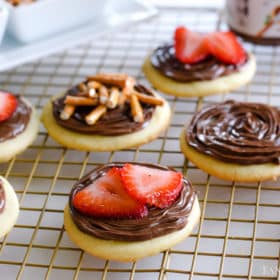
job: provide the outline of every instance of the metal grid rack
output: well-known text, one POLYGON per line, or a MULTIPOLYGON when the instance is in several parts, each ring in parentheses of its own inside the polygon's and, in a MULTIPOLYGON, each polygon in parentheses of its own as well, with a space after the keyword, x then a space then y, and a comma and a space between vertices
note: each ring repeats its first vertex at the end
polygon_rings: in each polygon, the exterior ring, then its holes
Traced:
MULTIPOLYGON (((168 130, 153 142, 138 148, 110 153, 88 153, 67 149, 54 142, 42 127, 35 143, 26 151, 9 162, 0 166, 0 174, 8 178, 16 190, 20 203, 20 216, 13 230, 0 242, 0 278, 5 280, 22 279, 107 279, 147 279, 166 279, 170 280, 191 279, 195 280, 232 279, 279 279, 280 205, 280 181, 270 181, 262 183, 244 184, 219 180, 206 174, 185 160, 179 149, 178 138, 182 127, 201 106, 231 98, 237 100, 261 102, 280 105, 280 84, 276 77, 280 74, 278 48, 257 46, 246 44, 246 48, 255 53, 258 61, 258 71, 252 83, 231 93, 203 98, 183 98, 167 97, 173 112, 172 121, 168 130), (63 228, 63 210, 73 183, 86 172, 99 165, 111 161, 127 161, 125 160, 149 161, 171 166, 183 172, 191 180, 198 191, 202 214, 200 222, 190 237, 170 250, 134 263, 120 263, 98 259, 83 252, 70 241, 63 228)), ((35 104, 39 111, 51 96, 82 80, 85 75, 99 71, 118 72, 126 72, 137 77, 140 82, 148 85, 141 71, 141 65, 148 52, 161 43, 171 40, 174 27, 181 23, 200 31, 209 31, 225 27, 215 9, 161 9, 160 16, 150 21, 134 26, 127 30, 112 34, 78 47, 14 69, 0 75, 0 87, 21 94, 35 104)))

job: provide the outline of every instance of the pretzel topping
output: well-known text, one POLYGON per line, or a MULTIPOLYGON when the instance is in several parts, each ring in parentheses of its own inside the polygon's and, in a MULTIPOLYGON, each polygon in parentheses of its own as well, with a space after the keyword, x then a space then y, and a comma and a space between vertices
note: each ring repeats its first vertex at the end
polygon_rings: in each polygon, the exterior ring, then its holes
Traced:
POLYGON ((136 95, 134 94, 133 93, 130 97, 131 109, 131 113, 135 122, 140 123, 144 121, 144 119, 143 110, 139 101, 136 95))
POLYGON ((93 107, 89 114, 87 114, 84 120, 89 125, 94 125, 100 118, 103 115, 109 110, 115 109, 117 107, 125 104, 130 105, 130 109, 134 122, 140 123, 144 123, 144 113, 140 102, 156 106, 164 104, 164 100, 155 96, 149 91, 142 93, 141 88, 139 87, 140 92, 138 92, 135 79, 125 74, 98 74, 96 75, 87 77, 87 81, 78 85, 77 88, 78 92, 74 95, 67 95, 64 101, 65 105, 60 114, 60 118, 65 121, 71 118, 74 113, 76 108, 80 106, 91 106, 93 107))
POLYGON ((100 105, 94 109, 87 115, 85 119, 87 124, 90 125, 94 125, 102 115, 106 113, 107 109, 105 105, 100 105))
POLYGON ((164 103, 165 102, 161 99, 156 97, 143 94, 136 91, 132 92, 137 96, 138 100, 144 103, 147 103, 153 105, 163 105, 164 103))
POLYGON ((70 119, 70 118, 73 114, 75 110, 75 106, 67 104, 64 107, 63 111, 60 113, 60 117, 62 120, 66 120, 70 119))
POLYGON ((84 97, 72 96, 68 95, 65 100, 64 103, 68 105, 79 106, 92 106, 97 105, 98 102, 97 99, 95 99, 84 97))
POLYGON ((105 85, 109 85, 116 86, 121 88, 125 88, 128 76, 129 75, 123 74, 105 74, 101 73, 99 74, 95 74, 97 75, 87 77, 87 79, 89 82, 94 81, 101 83, 105 85))
POLYGON ((108 108, 112 109, 116 107, 118 105, 119 95, 120 97, 120 92, 117 87, 112 87, 110 93, 109 98, 107 102, 107 104, 108 108))

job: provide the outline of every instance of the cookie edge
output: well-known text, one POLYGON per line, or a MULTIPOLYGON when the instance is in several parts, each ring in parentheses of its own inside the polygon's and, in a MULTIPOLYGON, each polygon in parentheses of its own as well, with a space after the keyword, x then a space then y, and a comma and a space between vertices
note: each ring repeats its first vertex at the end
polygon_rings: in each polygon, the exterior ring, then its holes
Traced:
POLYGON ((70 238, 77 246, 90 254, 100 258, 113 260, 122 262, 135 261, 150 256, 154 255, 170 248, 188 237, 191 233, 194 227, 198 223, 200 216, 200 208, 197 196, 196 197, 191 212, 189 216, 187 225, 181 230, 159 237, 145 241, 127 242, 123 241, 103 240, 89 235, 80 231, 71 218, 69 206, 66 206, 64 212, 64 227, 70 238))
POLYGON ((256 71, 256 61, 255 56, 251 53, 249 53, 249 60, 239 72, 233 73, 229 75, 217 78, 213 80, 206 81, 182 82, 178 82, 161 74, 158 70, 154 68, 150 62, 150 55, 146 57, 142 69, 148 81, 157 89, 162 92, 166 94, 175 96, 180 97, 201 97, 210 95, 226 93, 236 89, 250 82, 254 75, 256 71))
POLYGON ((276 180, 280 173, 280 165, 276 165, 272 163, 259 164, 243 165, 232 163, 227 163, 214 158, 208 155, 202 153, 189 146, 186 142, 185 137, 185 129, 182 130, 180 137, 180 147, 182 152, 188 160, 189 160, 193 163, 199 168, 207 173, 216 177, 224 180, 242 182, 246 183, 246 182, 250 183, 268 180, 276 180))
POLYGON ((52 113, 52 105, 50 100, 45 106, 41 117, 43 123, 49 134, 53 139, 62 145, 71 148, 84 151, 110 152, 139 146, 152 141, 159 137, 160 134, 168 128, 171 118, 171 110, 168 102, 164 100, 164 106, 157 106, 152 118, 147 126, 142 130, 129 134, 117 136, 88 135, 87 135, 69 130, 58 125, 55 120, 52 113))

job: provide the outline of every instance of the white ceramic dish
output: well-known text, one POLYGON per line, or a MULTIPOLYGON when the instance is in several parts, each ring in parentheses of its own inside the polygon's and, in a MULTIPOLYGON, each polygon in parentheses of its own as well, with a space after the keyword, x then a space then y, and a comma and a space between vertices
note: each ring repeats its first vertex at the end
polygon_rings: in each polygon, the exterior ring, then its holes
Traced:
POLYGON ((22 42, 26 43, 43 38, 79 25, 84 24, 90 21, 97 20, 103 9, 107 0, 39 0, 29 4, 23 4, 16 7, 5 1, 6 5, 9 9, 9 14, 8 31, 13 37, 22 42))
POLYGON ((0 3, 0 45, 1 45, 3 37, 4 37, 5 31, 7 25, 8 19, 8 11, 6 7, 0 3))
POLYGON ((142 0, 108 0, 106 7, 102 13, 100 13, 100 17, 98 21, 94 20, 84 25, 79 26, 53 36, 27 44, 23 44, 6 34, 2 44, 0 47, 0 71, 4 71, 16 66, 51 54, 74 46, 93 39, 102 34, 116 30, 122 27, 128 26, 139 21, 147 19, 157 14, 157 10, 146 1, 142 0))

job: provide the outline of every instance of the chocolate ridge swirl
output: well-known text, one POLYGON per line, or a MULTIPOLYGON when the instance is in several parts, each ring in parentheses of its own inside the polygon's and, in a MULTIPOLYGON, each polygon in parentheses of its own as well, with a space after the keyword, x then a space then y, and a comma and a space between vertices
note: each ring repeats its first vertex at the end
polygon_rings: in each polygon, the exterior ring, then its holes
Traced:
POLYGON ((189 64, 180 62, 175 56, 175 51, 173 45, 165 45, 159 47, 155 49, 151 56, 150 60, 152 65, 165 76, 179 82, 185 82, 200 81, 211 80, 234 73, 239 71, 244 64, 237 65, 231 64, 227 64, 220 61, 213 56, 209 56, 202 61, 194 64, 189 64))
POLYGON ((2 122, 0 122, 0 143, 13 138, 22 133, 26 128, 29 122, 31 113, 31 108, 23 101, 21 97, 17 96, 16 96, 18 104, 16 109, 12 116, 8 119, 2 122))
MULTIPOLYGON (((160 209, 155 207, 149 207, 148 216, 137 219, 105 219, 90 217, 78 212, 73 205, 73 199, 76 193, 87 186, 95 180, 106 173, 111 167, 122 167, 124 163, 111 163, 95 169, 75 184, 70 194, 69 205, 71 215, 74 222, 80 230, 95 237, 107 240, 130 241, 142 241, 147 240, 167 234, 184 228, 188 221, 188 217, 192 209, 196 194, 193 189, 190 182, 186 179, 183 180, 183 188, 177 200, 170 206, 164 209, 160 209)), ((132 163, 162 170, 171 170, 171 169, 160 165, 141 163, 132 163)))
POLYGON ((5 193, 2 180, 0 178, 0 215, 4 210, 6 202, 5 197, 5 193))
POLYGON ((237 102, 230 100, 223 103, 206 107, 194 115, 186 132, 186 141, 192 147, 201 152, 214 157, 225 162, 236 163, 246 165, 252 164, 273 163, 279 164, 280 148, 280 111, 275 107, 258 103, 237 102))
MULTIPOLYGON (((74 87, 67 91, 64 96, 53 101, 53 115, 57 123, 61 126, 71 130, 86 134, 103 135, 114 136, 127 134, 135 132, 140 130, 147 126, 152 116, 156 106, 153 105, 142 103, 143 112, 144 116, 144 122, 140 123, 134 122, 131 112, 130 105, 126 102, 123 106, 119 106, 114 109, 109 109, 95 124, 91 126, 86 124, 84 120, 86 115, 92 111, 93 107, 77 107, 74 114, 70 119, 66 120, 60 120, 60 114, 64 107, 64 101, 67 95, 77 95, 79 91, 78 86, 74 86, 74 87)), ((134 87, 136 91, 149 95, 154 95, 151 91, 142 85, 138 85, 134 87)))

